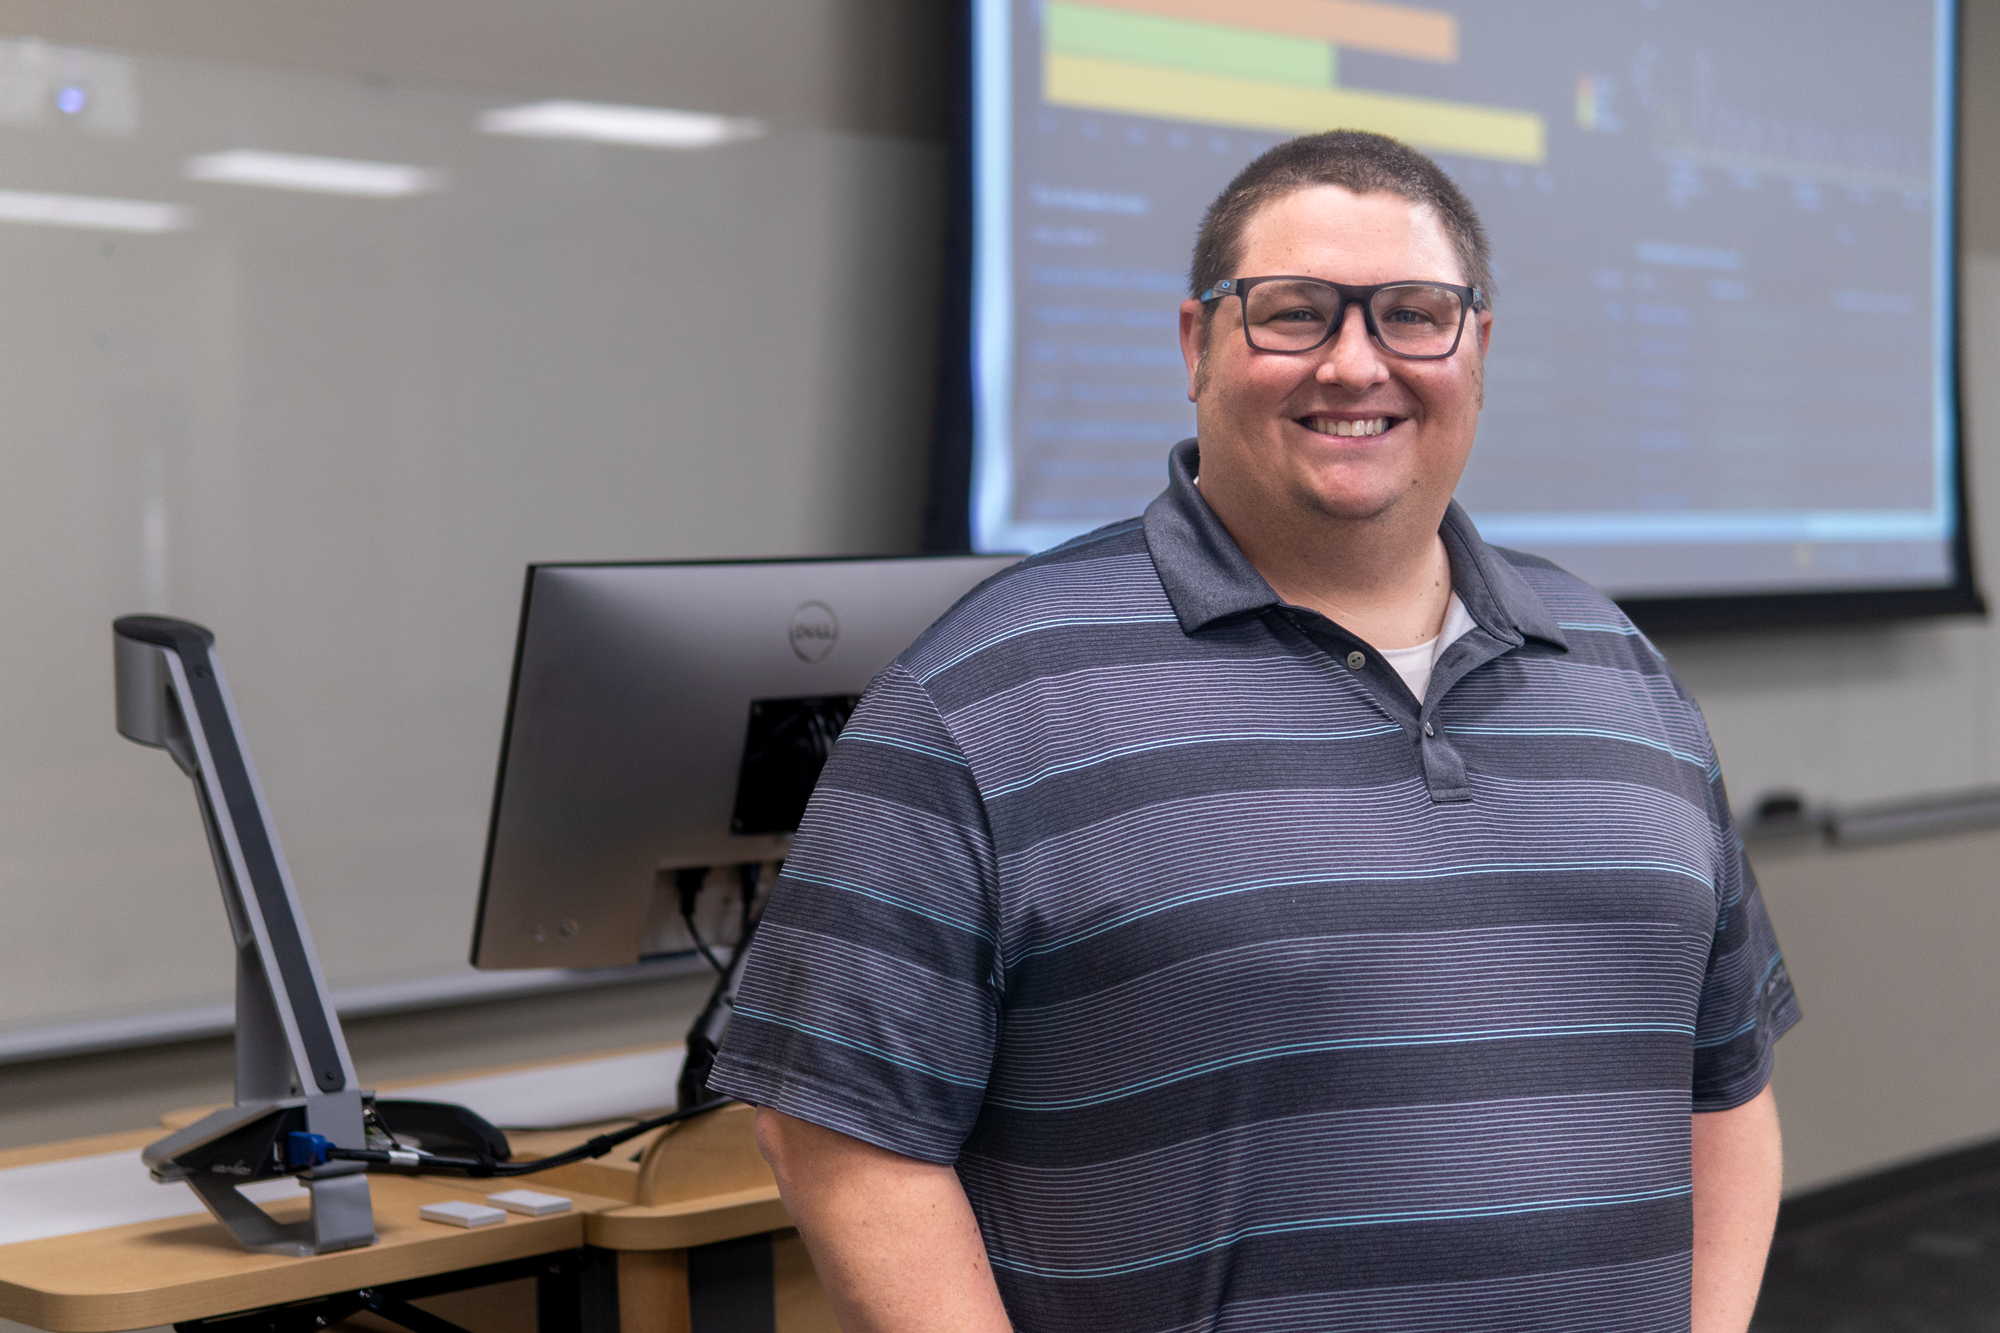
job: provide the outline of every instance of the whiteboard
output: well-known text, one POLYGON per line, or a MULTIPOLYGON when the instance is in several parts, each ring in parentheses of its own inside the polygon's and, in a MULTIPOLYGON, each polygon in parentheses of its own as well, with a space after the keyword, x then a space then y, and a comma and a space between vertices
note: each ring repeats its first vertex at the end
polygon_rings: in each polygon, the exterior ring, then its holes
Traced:
POLYGON ((478 119, 507 100, 11 40, 0 48, 0 539, 0 670, 0 903, 0 1031, 192 1006, 225 997, 232 973, 226 931, 191 788, 165 755, 126 743, 112 728, 110 619, 142 609, 194 619, 214 630, 330 982, 335 986, 464 970, 524 567, 529 561, 896 552, 915 546, 932 365, 942 149, 901 140, 785 127, 698 152, 485 135, 478 119), (190 158, 247 148, 417 167, 430 187, 402 197, 354 197, 188 179, 190 158), (14 220, 49 196, 167 207, 151 232, 14 220), (70 84, 89 94, 80 112, 58 105, 70 84))

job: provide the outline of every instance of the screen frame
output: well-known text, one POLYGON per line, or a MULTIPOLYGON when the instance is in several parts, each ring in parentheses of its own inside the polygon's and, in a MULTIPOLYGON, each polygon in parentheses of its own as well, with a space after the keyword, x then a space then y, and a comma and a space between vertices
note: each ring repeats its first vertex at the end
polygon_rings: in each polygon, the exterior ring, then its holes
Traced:
MULTIPOLYGON (((1641 630, 1657 634, 1736 632, 1770 628, 1987 614, 1972 544, 1964 402, 1964 311, 1961 296, 1964 129, 1965 0, 1951 0, 1951 52, 1940 100, 1949 108, 1942 118, 1952 138, 1944 152, 1950 164, 1944 222, 1944 298, 1948 300, 1945 401, 1951 411, 1951 480, 1955 502, 1955 534, 1949 546, 1953 577, 1945 585, 1616 598, 1618 604, 1641 630)), ((972 553, 978 366, 976 286, 977 74, 977 0, 959 0, 952 56, 955 72, 935 406, 922 535, 925 553, 972 553)))

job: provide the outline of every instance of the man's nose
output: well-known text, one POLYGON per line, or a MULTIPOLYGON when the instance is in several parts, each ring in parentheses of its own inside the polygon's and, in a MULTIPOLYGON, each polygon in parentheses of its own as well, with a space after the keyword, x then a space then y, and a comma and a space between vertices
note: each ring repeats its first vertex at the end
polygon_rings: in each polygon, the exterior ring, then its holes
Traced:
POLYGON ((1385 358, 1368 333, 1365 316, 1359 303, 1350 303, 1342 316, 1341 328, 1327 348, 1315 376, 1318 382, 1359 388, 1382 382, 1388 375, 1385 358))

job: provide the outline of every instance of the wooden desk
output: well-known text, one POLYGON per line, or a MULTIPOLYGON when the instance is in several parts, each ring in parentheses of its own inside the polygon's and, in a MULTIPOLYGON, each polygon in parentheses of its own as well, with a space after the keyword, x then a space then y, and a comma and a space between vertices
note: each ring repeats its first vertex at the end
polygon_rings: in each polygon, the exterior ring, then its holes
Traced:
MULTIPOLYGON (((609 1157, 519 1179, 478 1180, 370 1174, 378 1241, 370 1247, 302 1259, 245 1252, 206 1214, 157 1220, 0 1246, 0 1316, 60 1333, 104 1333, 264 1309, 442 1275, 549 1256, 573 1256, 615 1285, 618 1327, 627 1333, 732 1333, 750 1307, 754 1323, 781 1333, 831 1333, 837 1326, 751 1135, 752 1109, 737 1105, 617 1149, 609 1157), (510 1214, 505 1222, 470 1231, 420 1221, 417 1207, 451 1197, 478 1202, 486 1193, 524 1186, 572 1198, 571 1213, 537 1219, 510 1214)), ((161 1136, 155 1129, 0 1152, 0 1169, 138 1149, 161 1136)), ((518 1158, 548 1155, 613 1125, 510 1135, 518 1158)), ((594 1319, 585 1313, 577 1333, 612 1333, 605 1301, 594 1319)), ((304 1198, 268 1207, 281 1221, 304 1215, 304 1198)), ((469 1325, 469 1333, 515 1333, 469 1325)))

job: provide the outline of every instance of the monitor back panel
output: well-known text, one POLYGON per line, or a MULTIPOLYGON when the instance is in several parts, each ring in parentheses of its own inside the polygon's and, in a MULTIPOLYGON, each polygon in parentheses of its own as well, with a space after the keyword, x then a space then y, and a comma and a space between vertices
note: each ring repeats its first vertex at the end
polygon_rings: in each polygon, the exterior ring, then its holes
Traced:
POLYGON ((688 564, 546 565, 531 567, 473 950, 473 965, 483 968, 588 967, 637 962, 652 899, 665 870, 780 859, 789 847, 789 833, 768 831, 770 804, 746 800, 744 755, 769 754, 774 715, 795 728, 836 725, 846 696, 859 696, 876 674, 969 589, 1015 560, 1013 556, 688 564))

